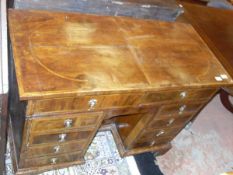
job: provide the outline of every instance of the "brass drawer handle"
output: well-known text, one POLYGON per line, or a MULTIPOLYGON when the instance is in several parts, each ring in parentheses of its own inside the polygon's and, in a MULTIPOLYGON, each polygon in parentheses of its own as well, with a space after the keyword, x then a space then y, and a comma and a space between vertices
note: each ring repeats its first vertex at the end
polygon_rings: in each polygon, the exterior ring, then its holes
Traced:
POLYGON ((53 158, 50 160, 51 164, 57 164, 57 160, 59 160, 57 158, 53 158))
POLYGON ((56 146, 53 148, 55 153, 58 153, 60 150, 60 146, 56 146))
POLYGON ((173 118, 169 120, 167 124, 167 126, 169 126, 173 124, 175 120, 174 118, 173 118))
POLYGON ((156 137, 158 137, 166 133, 164 132, 166 131, 162 130, 160 131, 156 134, 156 137))
POLYGON ((73 121, 72 119, 66 119, 64 122, 65 129, 66 128, 68 128, 72 127, 73 121))
POLYGON ((59 142, 64 142, 67 136, 67 134, 59 134, 59 142))
POLYGON ((187 96, 187 92, 184 91, 180 93, 180 97, 183 99, 187 96))
POLYGON ((179 109, 179 114, 182 114, 186 108, 187 106, 186 105, 182 105, 179 109))
POLYGON ((88 103, 89 104, 89 108, 92 109, 96 106, 97 102, 97 100, 95 99, 90 99, 88 103))

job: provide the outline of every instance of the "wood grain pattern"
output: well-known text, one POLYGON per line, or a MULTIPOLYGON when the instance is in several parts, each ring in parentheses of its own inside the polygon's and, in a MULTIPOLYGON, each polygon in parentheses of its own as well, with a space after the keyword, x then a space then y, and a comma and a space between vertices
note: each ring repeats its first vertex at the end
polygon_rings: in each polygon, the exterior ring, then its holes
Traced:
POLYGON ((183 3, 184 7, 186 10, 185 16, 187 17, 190 23, 191 23, 208 45, 232 77, 233 75, 233 57, 232 53, 233 47, 233 25, 232 21, 233 15, 233 11, 231 10, 213 8, 190 4, 191 3, 183 3))
POLYGON ((106 110, 115 108, 130 107, 156 103, 167 103, 172 100, 173 101, 181 101, 185 102, 195 100, 195 99, 202 100, 208 100, 212 95, 216 93, 216 89, 213 88, 209 89, 202 88, 204 89, 188 89, 168 91, 149 92, 143 93, 134 93, 103 95, 82 96, 76 97, 58 98, 35 100, 29 100, 28 105, 27 116, 36 115, 47 114, 63 112, 63 113, 72 111, 76 112, 80 112, 102 110, 106 110), (90 100, 96 100, 96 104, 91 108, 89 104, 90 100))
POLYGON ((150 133, 149 137, 146 139, 137 139, 132 145, 132 150, 135 149, 146 148, 144 147, 148 148, 153 147, 155 145, 162 145, 167 144, 175 137, 171 136, 170 136, 158 138, 155 139, 155 133, 153 134, 150 133))
MULTIPOLYGON (((233 14, 232 10, 220 9, 205 7, 194 5, 187 3, 183 3, 186 10, 185 16, 189 21, 193 25, 200 35, 206 42, 210 48, 214 53, 229 73, 232 78, 233 76, 233 57, 232 53, 233 47, 233 26, 232 22, 233 14)), ((224 106, 231 111, 233 111, 233 108, 231 103, 226 96, 226 100, 222 100, 224 106)), ((232 96, 233 86, 225 88, 226 92, 230 93, 232 96)), ((221 99, 225 98, 223 94, 221 99)))
POLYGON ((39 158, 25 159, 21 162, 20 167, 26 168, 37 167, 46 166, 50 165, 55 166, 56 164, 70 162, 80 161, 82 159, 82 155, 83 156, 81 152, 74 152, 71 154, 65 154, 58 156, 51 156, 39 158), (53 164, 53 160, 55 161, 53 164))
MULTIPOLYGON (((15 152, 16 161, 16 174, 25 174, 36 173, 53 168, 63 167, 83 162, 83 157, 89 145, 100 126, 112 131, 121 155, 126 156, 151 151, 156 151, 161 154, 165 153, 171 146, 170 142, 215 94, 223 86, 231 86, 233 82, 230 76, 190 25, 179 23, 172 23, 144 20, 138 20, 120 17, 109 17, 89 15, 74 13, 59 13, 42 11, 10 10, 9 14, 10 32, 13 49, 17 81, 17 85, 13 86, 12 109, 12 124, 13 128, 12 135, 12 148, 15 152), (52 158, 59 158, 56 165, 46 165, 56 160, 52 158), (54 152, 54 146, 60 146, 61 152, 54 152), (80 149, 74 149, 74 143, 80 143, 80 149), (66 120, 72 121, 71 124, 65 124, 66 120), (71 154, 78 152, 77 156, 71 154)), ((12 77, 12 85, 16 84, 16 77, 12 77)), ((12 65, 12 74, 14 70, 12 65)))
POLYGON ((102 122, 102 113, 83 113, 79 114, 69 114, 58 116, 52 116, 40 118, 36 118, 31 121, 31 130, 30 132, 36 133, 40 132, 39 133, 43 132, 48 133, 54 131, 67 131, 76 129, 95 128, 102 122), (69 119, 70 123, 68 127, 65 122, 67 122, 69 119))
POLYGON ((27 115, 36 115, 44 113, 52 113, 59 112, 76 111, 74 112, 83 111, 89 111, 100 110, 119 107, 128 107, 136 105, 140 104, 139 103, 140 97, 144 96, 143 95, 143 94, 138 93, 136 94, 122 94, 100 95, 94 95, 88 96, 90 95, 74 97, 61 98, 61 97, 57 98, 47 99, 35 100, 31 100, 29 105, 30 111, 29 109, 27 115), (95 100, 96 102, 94 106, 90 107, 90 102, 91 100, 95 100))
POLYGON ((86 140, 84 141, 77 141, 70 143, 63 143, 55 144, 45 145, 47 146, 42 145, 30 147, 25 151, 21 153, 21 157, 22 159, 25 158, 39 157, 48 156, 56 156, 63 153, 69 153, 73 152, 82 151, 85 149, 86 141, 86 140))
POLYGON ((196 99, 200 100, 201 99, 209 99, 212 95, 216 93, 216 89, 207 89, 204 88, 200 89, 185 89, 178 91, 166 91, 152 92, 148 92, 143 98, 141 103, 154 103, 158 102, 160 103, 164 101, 167 102, 171 100, 174 101, 184 101, 191 100, 191 101, 196 99))
POLYGON ((218 82, 214 79, 217 75, 224 74, 230 77, 210 51, 206 45, 191 26, 187 24, 162 22, 146 20, 135 20, 121 17, 108 17, 89 15, 66 13, 54 13, 42 11, 31 11, 9 10, 9 19, 11 38, 13 45, 14 57, 17 69, 16 68, 21 99, 27 99, 43 97, 60 96, 69 96, 77 94, 108 92, 119 91, 141 91, 147 89, 161 89, 171 87, 191 86, 224 85, 232 83, 231 78, 218 82))
POLYGON ((201 108, 204 103, 205 102, 201 103, 199 100, 199 102, 193 103, 189 103, 171 104, 162 106, 160 112, 159 110, 159 114, 162 116, 171 115, 182 115, 186 113, 195 112, 196 112, 201 108))
POLYGON ((175 126, 178 125, 178 126, 181 125, 183 126, 184 125, 192 118, 193 114, 174 115, 170 114, 172 115, 164 116, 156 116, 154 120, 152 121, 151 122, 149 126, 151 128, 164 128, 171 127, 175 125, 175 126))
POLYGON ((111 124, 110 125, 104 126, 101 127, 101 130, 111 130, 115 141, 119 152, 122 157, 138 154, 146 152, 156 152, 158 156, 159 155, 162 155, 168 151, 171 147, 171 145, 170 143, 162 144, 151 146, 144 147, 146 146, 144 145, 143 145, 137 148, 131 149, 127 149, 122 141, 121 137, 118 132, 116 126, 117 125, 111 124))

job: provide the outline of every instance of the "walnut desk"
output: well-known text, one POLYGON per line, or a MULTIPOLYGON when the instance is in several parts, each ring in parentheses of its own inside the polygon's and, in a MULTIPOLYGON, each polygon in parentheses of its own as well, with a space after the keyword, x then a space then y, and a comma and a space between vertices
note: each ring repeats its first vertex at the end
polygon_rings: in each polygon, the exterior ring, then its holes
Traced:
POLYGON ((109 17, 71 13, 60 13, 40 11, 9 10, 9 23, 14 61, 12 68, 16 73, 11 83, 12 89, 11 109, 10 137, 16 174, 30 174, 52 169, 65 167, 84 162, 84 155, 96 132, 101 129, 107 129, 111 130, 121 155, 126 156, 151 151, 163 154, 171 147, 170 142, 182 129, 208 102, 222 86, 232 85, 233 81, 225 70, 192 27, 188 24, 163 22, 147 20, 139 20, 122 17, 109 17))

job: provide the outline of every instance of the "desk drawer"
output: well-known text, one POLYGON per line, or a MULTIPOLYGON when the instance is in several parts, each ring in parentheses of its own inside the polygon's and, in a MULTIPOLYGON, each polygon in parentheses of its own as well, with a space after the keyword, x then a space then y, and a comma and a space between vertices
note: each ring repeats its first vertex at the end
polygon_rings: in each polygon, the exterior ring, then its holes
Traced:
POLYGON ((194 113, 198 111, 203 105, 203 103, 199 103, 199 102, 197 103, 184 103, 167 105, 162 106, 160 111, 159 114, 161 116, 166 116, 168 117, 172 115, 182 115, 186 113, 194 113))
POLYGON ((180 126, 184 126, 192 117, 195 114, 191 113, 191 114, 189 113, 185 113, 187 114, 179 115, 172 115, 168 117, 166 116, 156 116, 154 120, 150 122, 149 127, 150 128, 158 129, 159 128, 168 128, 180 126))
POLYGON ((132 146, 132 148, 139 148, 148 147, 152 147, 157 145, 166 144, 172 140, 174 138, 172 137, 160 137, 162 138, 157 138, 153 139, 149 140, 151 139, 145 140, 139 140, 135 142, 132 146))
POLYGON ((140 142, 143 141, 149 141, 162 138, 167 137, 173 137, 177 135, 179 131, 184 127, 181 126, 179 127, 173 128, 157 129, 152 129, 148 130, 150 129, 144 131, 138 139, 140 142))
POLYGON ((64 130, 64 131, 72 129, 80 129, 84 128, 97 127, 102 120, 102 113, 82 113, 78 114, 70 114, 53 116, 36 118, 31 121, 31 132, 50 132, 56 130, 64 130))
POLYGON ((21 154, 21 158, 22 156, 26 158, 37 157, 45 156, 50 155, 54 155, 52 156, 59 154, 75 152, 79 151, 83 151, 87 143, 85 142, 87 141, 81 141, 79 142, 75 141, 75 142, 59 144, 54 144, 43 146, 37 146, 29 147, 26 151, 21 154))
POLYGON ((39 135, 35 134, 31 136, 30 135, 29 144, 30 145, 47 144, 55 143, 57 144, 62 143, 66 143, 72 141, 82 141, 86 140, 88 141, 93 134, 94 131, 92 130, 83 130, 85 131, 80 131, 64 132, 49 134, 43 134, 39 135))
POLYGON ((201 89, 199 90, 195 89, 197 90, 192 90, 174 91, 170 91, 152 92, 148 92, 143 98, 141 103, 154 103, 158 102, 159 103, 165 101, 181 101, 199 99, 208 99, 212 97, 212 96, 216 91, 216 89, 201 89))
POLYGON ((22 159, 21 163, 19 164, 22 166, 19 166, 25 168, 36 167, 47 166, 52 165, 56 165, 61 163, 65 163, 77 161, 83 158, 81 157, 83 156, 81 152, 76 152, 76 153, 60 155, 58 156, 53 156, 37 158, 27 159, 22 159))
POLYGON ((137 105, 139 101, 142 96, 142 94, 114 94, 112 95, 106 95, 86 96, 82 96, 74 98, 64 98, 48 99, 33 101, 29 104, 31 109, 28 115, 40 113, 54 112, 75 111, 90 111, 94 110, 111 108, 116 107, 121 107, 137 105))

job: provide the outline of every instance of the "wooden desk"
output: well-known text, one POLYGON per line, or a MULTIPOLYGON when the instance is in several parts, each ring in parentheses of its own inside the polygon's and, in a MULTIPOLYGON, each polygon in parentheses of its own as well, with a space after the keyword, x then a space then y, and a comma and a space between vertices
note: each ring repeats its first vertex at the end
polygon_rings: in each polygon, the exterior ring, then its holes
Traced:
POLYGON ((10 32, 13 49, 16 75, 12 80, 13 86, 11 104, 15 110, 10 111, 11 115, 11 123, 10 134, 12 150, 14 150, 14 162, 17 174, 33 173, 63 167, 85 162, 83 158, 88 146, 99 129, 108 129, 112 131, 120 153, 123 157, 149 151, 155 151, 159 154, 165 153, 170 147, 170 142, 182 129, 208 102, 222 86, 232 85, 233 81, 225 70, 192 27, 187 24, 162 22, 146 20, 138 20, 121 17, 109 17, 71 13, 55 13, 43 11, 31 11, 9 10, 9 17, 10 32))
MULTIPOLYGON (((233 11, 231 10, 219 9, 194 5, 187 3, 183 3, 185 10, 185 16, 188 20, 194 27, 205 41, 231 76, 233 78, 233 11)), ((226 108, 233 112, 233 106, 229 100, 229 94, 233 95, 233 87, 229 88, 225 88, 221 92, 221 99, 226 108)))

